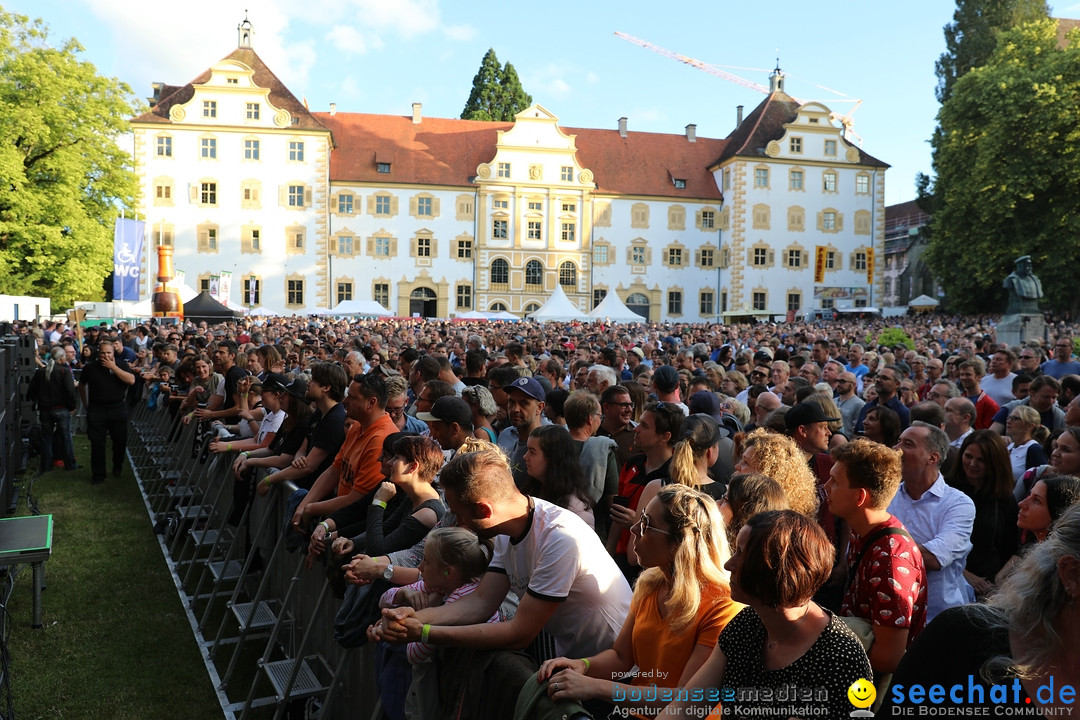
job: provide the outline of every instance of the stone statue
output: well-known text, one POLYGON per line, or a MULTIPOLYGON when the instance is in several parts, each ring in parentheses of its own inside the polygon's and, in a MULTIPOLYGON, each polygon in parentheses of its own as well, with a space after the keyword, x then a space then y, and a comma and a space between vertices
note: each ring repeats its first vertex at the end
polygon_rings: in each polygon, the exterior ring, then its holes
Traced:
POLYGON ((1006 277, 1003 284, 1009 293, 1009 300, 1006 315, 1021 314, 1039 314, 1038 300, 1043 297, 1043 291, 1038 277, 1032 273, 1031 256, 1025 255, 1015 259, 1015 270, 1006 277))

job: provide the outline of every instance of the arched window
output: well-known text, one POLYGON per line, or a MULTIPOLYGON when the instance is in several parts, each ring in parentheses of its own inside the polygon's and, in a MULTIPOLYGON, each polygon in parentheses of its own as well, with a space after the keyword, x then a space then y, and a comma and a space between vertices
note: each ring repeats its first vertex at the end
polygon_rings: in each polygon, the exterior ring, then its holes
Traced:
POLYGON ((507 311, 507 307, 504 303, 500 302, 495 302, 490 306, 489 310, 492 312, 502 312, 507 311))
POLYGON ((525 284, 530 285, 541 285, 543 282, 543 275, 544 269, 542 263, 538 260, 533 259, 527 262, 525 269, 525 284))
POLYGON ((577 282, 577 269, 573 262, 569 261, 564 261, 559 267, 559 283, 563 286, 576 286, 577 282))
POLYGON ((650 306, 650 300, 645 294, 639 293, 633 293, 627 298, 625 303, 629 309, 647 320, 649 318, 650 306))
POLYGON ((501 258, 493 261, 491 267, 491 283, 496 284, 507 284, 509 281, 509 265, 506 260, 501 258))
POLYGON ((537 303, 533 302, 526 305, 524 309, 524 314, 530 314, 539 310, 541 306, 537 303))

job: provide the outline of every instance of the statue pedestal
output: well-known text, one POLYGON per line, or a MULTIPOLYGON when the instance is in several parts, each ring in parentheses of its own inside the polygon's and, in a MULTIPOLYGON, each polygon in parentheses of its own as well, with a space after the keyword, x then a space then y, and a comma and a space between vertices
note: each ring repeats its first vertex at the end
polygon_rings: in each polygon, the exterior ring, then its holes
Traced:
POLYGON ((1013 348, 1019 347, 1021 344, 1044 339, 1045 333, 1045 324, 1042 314, 1025 313, 1023 314, 1011 314, 1003 316, 996 329, 997 343, 1004 343, 1013 348))

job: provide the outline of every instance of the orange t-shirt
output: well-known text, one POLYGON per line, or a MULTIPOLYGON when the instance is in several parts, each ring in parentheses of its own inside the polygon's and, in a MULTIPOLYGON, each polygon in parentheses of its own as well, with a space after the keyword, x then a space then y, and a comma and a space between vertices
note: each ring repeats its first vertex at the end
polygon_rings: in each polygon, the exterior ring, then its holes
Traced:
POLYGON ((668 619, 660 616, 656 592, 631 605, 631 611, 634 615, 634 626, 632 634, 632 644, 635 663, 640 673, 633 678, 632 684, 643 686, 677 687, 686 665, 696 646, 701 645, 711 648, 717 645, 719 634, 730 620, 742 609, 743 605, 732 600, 729 591, 719 586, 702 587, 702 597, 697 615, 682 632, 674 632, 668 619))
POLYGON ((375 489, 384 479, 379 458, 382 452, 382 446, 387 436, 398 431, 396 426, 388 414, 385 414, 367 428, 363 428, 359 423, 355 423, 349 429, 345 439, 334 461, 334 465, 340 472, 336 496, 343 497, 353 491, 365 494, 375 489))

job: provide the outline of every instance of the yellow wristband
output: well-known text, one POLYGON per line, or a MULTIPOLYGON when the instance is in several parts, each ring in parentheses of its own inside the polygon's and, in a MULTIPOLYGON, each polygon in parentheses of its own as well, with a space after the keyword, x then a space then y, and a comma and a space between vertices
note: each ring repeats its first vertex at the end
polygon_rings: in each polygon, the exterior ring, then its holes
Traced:
POLYGON ((227 451, 231 451, 232 449, 232 443, 227 443, 226 449, 227 451))
POLYGON ((422 627, 421 638, 421 642, 425 643, 429 643, 429 637, 431 628, 431 624, 424 624, 422 627))
POLYGON ((588 658, 583 658, 581 659, 585 666, 585 670, 587 674, 590 668, 590 662, 588 658))
POLYGON ((386 510, 387 504, 385 501, 380 500, 375 499, 377 500, 373 500, 372 504, 380 507, 386 510))

